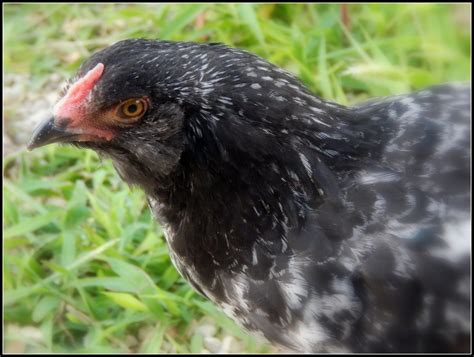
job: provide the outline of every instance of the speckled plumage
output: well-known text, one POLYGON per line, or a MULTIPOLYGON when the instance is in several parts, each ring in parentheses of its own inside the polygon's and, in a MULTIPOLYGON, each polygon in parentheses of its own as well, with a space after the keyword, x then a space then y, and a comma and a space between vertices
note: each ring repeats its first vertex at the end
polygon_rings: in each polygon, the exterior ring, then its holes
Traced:
POLYGON ((377 99, 348 108, 314 96, 294 76, 250 53, 222 45, 128 39, 96 53, 81 66, 72 84, 101 62, 106 70, 90 94, 90 107, 105 108, 131 97, 149 96, 152 102, 148 113, 133 127, 119 130, 112 141, 75 143, 111 158, 122 179, 143 189, 156 219, 163 225, 173 263, 190 284, 248 330, 261 334, 272 342, 302 352, 344 351, 348 352, 468 352, 470 334, 470 85, 441 85, 410 94, 377 99))

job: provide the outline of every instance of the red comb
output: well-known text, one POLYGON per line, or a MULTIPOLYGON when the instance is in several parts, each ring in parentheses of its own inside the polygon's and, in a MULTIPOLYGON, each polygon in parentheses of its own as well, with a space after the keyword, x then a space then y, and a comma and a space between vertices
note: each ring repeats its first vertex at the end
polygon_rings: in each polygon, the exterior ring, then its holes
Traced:
POLYGON ((73 122, 83 115, 83 105, 87 97, 97 82, 102 76, 104 69, 104 64, 99 63, 93 68, 87 74, 71 86, 66 94, 55 106, 53 110, 53 113, 56 118, 68 118, 73 122))

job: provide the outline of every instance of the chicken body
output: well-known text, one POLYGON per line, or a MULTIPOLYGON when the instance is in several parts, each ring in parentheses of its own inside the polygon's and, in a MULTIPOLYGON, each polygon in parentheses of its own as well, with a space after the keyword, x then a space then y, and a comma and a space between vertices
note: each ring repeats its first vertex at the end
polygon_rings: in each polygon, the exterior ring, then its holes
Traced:
POLYGON ((466 85, 441 85, 410 94, 377 99, 349 108, 314 97, 294 76, 250 53, 222 45, 128 39, 98 52, 82 65, 66 96, 86 88, 79 118, 64 103, 55 113, 73 113, 51 120, 37 131, 31 147, 64 140, 111 158, 120 176, 130 184, 140 186, 147 195, 150 208, 163 227, 174 265, 195 289, 221 307, 232 318, 251 332, 259 333, 272 342, 301 352, 468 352, 470 340, 470 87, 466 85), (145 98, 149 103, 145 114, 130 125, 110 119, 110 110, 129 98, 145 98), (91 85, 75 85, 85 78, 95 78, 91 85), (74 137, 56 133, 59 129, 69 133, 74 128, 74 137), (56 134, 44 135, 54 129, 56 134))

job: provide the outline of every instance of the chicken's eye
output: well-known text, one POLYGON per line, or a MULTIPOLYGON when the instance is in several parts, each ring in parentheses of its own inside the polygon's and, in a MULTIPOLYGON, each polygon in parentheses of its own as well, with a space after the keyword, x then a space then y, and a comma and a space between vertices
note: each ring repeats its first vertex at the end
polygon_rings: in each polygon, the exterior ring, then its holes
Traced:
POLYGON ((140 118, 144 114, 148 107, 148 103, 145 99, 141 98, 133 98, 125 101, 119 105, 116 112, 117 116, 121 119, 130 120, 136 120, 140 118))

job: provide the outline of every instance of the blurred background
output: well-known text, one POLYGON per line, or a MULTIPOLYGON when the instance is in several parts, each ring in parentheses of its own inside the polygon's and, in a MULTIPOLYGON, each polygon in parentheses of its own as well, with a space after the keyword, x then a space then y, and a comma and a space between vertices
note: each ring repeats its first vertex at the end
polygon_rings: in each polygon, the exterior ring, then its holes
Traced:
POLYGON ((179 352, 270 352, 278 350, 249 336, 190 288, 172 266, 159 225, 152 220, 142 192, 122 183, 108 161, 101 162, 94 152, 53 145, 30 152, 25 152, 25 145, 35 125, 49 114, 65 81, 91 53, 122 39, 136 37, 173 40, 221 42, 253 52, 294 73, 316 94, 327 99, 350 105, 370 97, 402 93, 447 81, 470 81, 471 4, 348 4, 263 4, 4 4, 3 165, 3 239, 4 352, 179 352))

